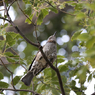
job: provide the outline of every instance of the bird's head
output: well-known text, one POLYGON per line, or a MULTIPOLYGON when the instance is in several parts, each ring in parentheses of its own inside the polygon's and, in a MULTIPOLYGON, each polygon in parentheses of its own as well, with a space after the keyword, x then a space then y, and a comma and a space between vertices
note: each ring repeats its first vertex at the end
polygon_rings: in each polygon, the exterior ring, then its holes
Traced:
POLYGON ((47 42, 55 42, 56 44, 56 35, 55 37, 56 31, 54 34, 49 37, 47 42))

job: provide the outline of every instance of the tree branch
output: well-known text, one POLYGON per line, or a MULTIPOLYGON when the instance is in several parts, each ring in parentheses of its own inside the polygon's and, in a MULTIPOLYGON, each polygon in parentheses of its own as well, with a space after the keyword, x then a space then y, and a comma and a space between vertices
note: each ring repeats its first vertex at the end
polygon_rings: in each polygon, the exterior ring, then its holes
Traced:
POLYGON ((12 72, 8 69, 4 63, 0 57, 0 59, 3 65, 10 74, 11 72, 12 81, 12 85, 15 90, 15 87, 13 83, 13 72, 12 72))
MULTIPOLYGON (((49 1, 45 1, 47 4, 56 9, 60 11, 61 12, 65 13, 72 16, 76 16, 77 15, 71 14, 69 13, 58 8, 57 8, 50 3, 49 1)), ((56 3, 55 2, 55 4, 56 4, 56 3)))
POLYGON ((49 65, 56 73, 58 77, 59 82, 61 91, 62 93, 62 95, 65 95, 65 92, 63 86, 62 81, 59 70, 57 69, 59 68, 54 67, 51 63, 47 58, 42 49, 42 48, 43 47, 38 44, 36 44, 32 42, 27 38, 26 38, 24 34, 23 36, 23 34, 18 28, 12 21, 8 13, 6 5, 4 1, 5 0, 3 0, 3 4, 5 8, 5 12, 7 16, 7 17, 9 20, 12 26, 15 27, 15 28, 18 32, 27 42, 36 47, 38 47, 42 55, 49 65))
POLYGON ((36 95, 42 95, 31 90, 21 89, 14 89, 4 88, 0 88, 0 90, 8 90, 15 91, 19 91, 30 92, 34 93, 36 95))
POLYGON ((2 19, 8 21, 10 24, 10 20, 7 19, 3 17, 0 17, 0 19, 2 19))
POLYGON ((27 16, 21 8, 17 0, 17 4, 22 13, 26 16, 25 17, 29 19, 34 26, 35 26, 35 22, 34 24, 31 19, 27 16))
POLYGON ((7 16, 8 20, 6 20, 10 22, 10 23, 18 32, 27 42, 36 47, 39 47, 39 45, 34 43, 31 41, 26 37, 25 36, 19 29, 12 21, 7 10, 7 7, 4 1, 5 0, 3 0, 3 4, 5 9, 5 12, 7 16))
POLYGON ((11 1, 13 2, 9 5, 8 10, 9 12, 9 10, 12 5, 16 0, 13 0, 15 1, 11 1))
POLYGON ((62 94, 63 95, 65 95, 65 91, 64 90, 62 81, 59 70, 57 69, 59 68, 55 68, 52 64, 47 58, 42 49, 42 46, 40 46, 39 49, 42 55, 51 68, 57 73, 58 78, 60 86, 60 87, 62 94))

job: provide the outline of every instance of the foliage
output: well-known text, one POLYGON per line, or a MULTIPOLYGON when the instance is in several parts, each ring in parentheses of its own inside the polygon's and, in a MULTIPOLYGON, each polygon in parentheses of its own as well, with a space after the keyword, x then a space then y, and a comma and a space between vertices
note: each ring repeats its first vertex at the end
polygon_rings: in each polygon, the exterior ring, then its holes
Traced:
MULTIPOLYGON (((47 31, 52 31, 51 35, 56 29, 57 33, 58 53, 57 60, 57 66, 60 72, 62 80, 63 86, 65 90, 66 95, 69 95, 71 90, 72 90, 78 95, 85 94, 85 91, 87 88, 84 84, 86 81, 90 83, 95 76, 95 70, 91 71, 91 69, 95 68, 95 20, 94 22, 95 16, 95 1, 93 0, 83 1, 85 0, 79 0, 78 2, 70 0, 68 2, 67 0, 63 2, 58 2, 58 0, 23 0, 25 6, 23 10, 23 13, 27 15, 28 17, 25 22, 29 24, 33 23, 32 21, 33 17, 37 16, 37 18, 34 24, 41 25, 37 27, 37 31, 39 31, 43 24, 43 28, 45 26, 45 30, 41 32, 40 30, 40 34, 39 38, 42 38, 45 40, 44 37, 47 37, 47 35, 50 35, 47 31), (54 15, 59 14, 58 17, 49 20, 51 24, 45 25, 47 23, 42 24, 44 18, 47 18, 47 16, 50 12, 54 12, 56 14, 54 15), (72 7, 74 8, 74 10, 67 12, 64 13, 63 9, 66 8, 67 4, 72 7), (67 35, 72 39, 68 41, 70 42, 64 42, 64 35, 67 35), (78 84, 80 84, 80 88, 76 85, 76 81, 78 78, 78 84), (73 46, 77 46, 78 50, 72 48, 73 46), (45 32, 46 32, 45 36, 41 37, 41 35, 45 32), (62 54, 63 53, 63 49, 64 49, 66 53, 62 54), (60 40, 59 42, 58 40, 59 38, 60 40), (60 10, 61 14, 59 12, 60 10), (60 37, 58 37, 58 36, 62 36, 60 37), (62 44, 59 43, 62 42, 62 44), (77 32, 72 32, 75 31, 77 32)), ((58 78, 55 71, 49 67, 50 68, 47 68, 43 71, 37 76, 33 79, 33 84, 31 83, 30 87, 25 86, 21 81, 20 83, 20 77, 21 79, 22 75, 19 76, 15 74, 20 66, 28 68, 32 61, 34 56, 33 56, 37 50, 32 46, 27 43, 20 34, 12 32, 13 31, 7 32, 5 30, 7 26, 8 28, 8 24, 4 23, 3 26, 1 23, 0 28, 0 35, 4 39, 0 40, 0 58, 2 57, 6 57, 7 61, 12 64, 7 64, 7 68, 13 73, 15 77, 13 79, 10 79, 11 75, 2 64, 2 67, 0 64, 0 88, 7 88, 11 86, 9 84, 13 82, 14 86, 17 88, 22 89, 26 89, 30 90, 33 89, 37 92, 42 94, 43 95, 50 95, 48 94, 56 95, 60 95, 61 93, 58 78), (9 81, 9 83, 4 82, 1 80, 5 78, 3 77, 7 77, 9 81), (24 45, 24 49, 17 49, 20 45, 24 45), (11 52, 7 50, 11 49, 11 52), (21 43, 23 42, 24 44, 21 43)), ((31 93, 27 92, 20 92, 20 95, 32 95, 31 93)), ((54 66, 56 66, 56 62, 55 61, 54 66)), ((36 39, 31 39, 33 40, 37 39, 35 38, 36 39)), ((26 34, 29 35, 31 34, 26 34)))

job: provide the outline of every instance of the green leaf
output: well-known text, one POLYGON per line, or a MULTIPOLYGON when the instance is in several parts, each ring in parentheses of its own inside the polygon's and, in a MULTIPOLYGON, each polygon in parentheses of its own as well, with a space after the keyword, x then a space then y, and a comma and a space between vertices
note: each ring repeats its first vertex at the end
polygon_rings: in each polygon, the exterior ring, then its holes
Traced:
POLYGON ((60 10, 61 9, 64 9, 65 7, 65 3, 63 3, 59 5, 60 10))
POLYGON ((32 8, 31 5, 27 5, 29 6, 24 10, 25 14, 29 15, 30 16, 32 12, 32 8))
POLYGON ((18 55, 14 55, 14 54, 10 52, 6 52, 3 54, 7 56, 6 57, 8 61, 13 63, 14 62, 20 61, 19 60, 19 56, 18 55))
MULTIPOLYGON (((24 0, 22 1, 26 4, 31 4, 30 0, 24 0)), ((32 0, 32 1, 33 1, 34 0, 32 0)))
POLYGON ((2 50, 4 48, 5 40, 0 40, 0 49, 2 50))
POLYGON ((90 74, 87 81, 90 82, 92 79, 92 74, 90 74))
POLYGON ((12 63, 16 61, 15 60, 14 58, 7 57, 7 60, 12 63))
POLYGON ((83 41, 87 41, 89 37, 89 34, 87 33, 84 33, 80 34, 77 38, 78 40, 83 41))
POLYGON ((95 3, 88 3, 84 4, 84 6, 88 9, 95 11, 95 3))
POLYGON ((22 38, 18 33, 10 32, 6 32, 6 41, 7 43, 10 47, 14 45, 15 44, 17 39, 22 38))
POLYGON ((0 79, 3 79, 3 75, 0 71, 0 79))
POLYGON ((58 77, 56 76, 53 77, 53 75, 50 80, 50 84, 55 85, 59 85, 58 77))
POLYGON ((76 84, 76 83, 73 79, 70 84, 70 85, 74 87, 76 84))
POLYGON ((90 56, 95 55, 95 47, 93 47, 89 49, 84 52, 88 55, 86 56, 90 56))
POLYGON ((37 92, 40 93, 45 89, 46 85, 41 83, 39 84, 38 84, 37 88, 37 92))
POLYGON ((46 14, 47 16, 49 12, 48 13, 47 9, 42 9, 40 12, 40 13, 37 20, 37 25, 41 25, 41 22, 42 24, 44 17, 45 19, 46 14))
POLYGON ((71 40, 74 41, 72 40, 77 40, 77 38, 80 34, 82 31, 77 31, 79 32, 75 32, 72 37, 71 40))
POLYGON ((92 46, 93 48, 93 46, 95 42, 95 37, 94 36, 92 37, 87 41, 86 46, 89 50, 92 46))
POLYGON ((73 52, 72 55, 72 57, 79 57, 80 56, 80 52, 73 52))
POLYGON ((13 58, 18 57, 20 57, 18 55, 14 55, 14 54, 10 52, 6 52, 3 54, 9 57, 15 57, 13 58))
MULTIPOLYGON (((22 84, 20 89, 27 89, 28 87, 24 84, 22 84)), ((27 95, 28 92, 20 91, 20 95, 27 95)))
POLYGON ((7 27, 8 25, 8 23, 7 23, 3 25, 0 25, 0 29, 3 29, 7 27))
POLYGON ((60 63, 64 62, 64 59, 62 59, 66 57, 59 55, 57 55, 57 62, 60 63))
POLYGON ((48 10, 47 9, 43 9, 41 10, 43 13, 43 17, 44 17, 49 14, 48 10))
POLYGON ((52 75, 51 70, 50 68, 46 68, 44 71, 45 78, 46 77, 50 77, 52 75))
POLYGON ((63 58, 61 59, 65 58, 65 57, 61 55, 57 55, 57 58, 60 58, 58 59, 63 58))
POLYGON ((65 83, 67 83, 67 77, 63 75, 61 76, 62 80, 62 82, 65 86, 65 83))
POLYGON ((52 88, 51 87, 52 93, 52 95, 60 95, 61 93, 59 91, 52 88))
POLYGON ((13 53, 9 52, 5 52, 4 54, 9 57, 13 57, 14 56, 13 53))
POLYGON ((31 24, 32 23, 32 19, 34 14, 32 14, 29 16, 29 20, 28 18, 26 18, 25 23, 31 24))
POLYGON ((60 58, 57 58, 57 62, 60 63, 64 62, 64 59, 60 58))
POLYGON ((77 21, 78 20, 82 19, 86 17, 84 13, 83 12, 79 12, 76 17, 77 21))
POLYGON ((64 71, 68 70, 68 66, 64 65, 60 65, 58 68, 60 72, 64 72, 64 71))
POLYGON ((13 38, 10 34, 9 32, 7 33, 6 34, 6 42, 11 46, 13 46, 16 42, 15 38, 14 40, 13 38), (9 34, 8 35, 8 33, 9 33, 9 34))
POLYGON ((88 70, 88 65, 84 65, 86 66, 82 66, 82 67, 77 73, 77 78, 78 78, 80 83, 84 83, 86 80, 86 74, 88 70))
POLYGON ((0 88, 8 88, 9 84, 5 82, 1 81, 0 82, 0 88))
POLYGON ((50 10, 55 13, 58 13, 58 10, 56 8, 50 7, 49 8, 50 10))
POLYGON ((13 80, 13 84, 16 85, 20 80, 20 76, 15 76, 13 80))

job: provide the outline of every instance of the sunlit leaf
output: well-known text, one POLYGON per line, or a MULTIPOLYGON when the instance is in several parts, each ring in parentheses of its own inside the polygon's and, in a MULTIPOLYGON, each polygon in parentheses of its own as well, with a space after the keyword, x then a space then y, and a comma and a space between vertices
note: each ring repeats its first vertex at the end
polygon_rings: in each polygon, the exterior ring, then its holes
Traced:
POLYGON ((49 8, 50 10, 55 13, 58 13, 58 10, 56 8, 50 7, 49 8))
POLYGON ((78 40, 83 41, 87 41, 89 37, 89 34, 87 33, 84 33, 80 34, 77 38, 78 40))
POLYGON ((41 25, 41 22, 42 24, 44 17, 45 19, 46 14, 47 16, 48 14, 49 13, 47 9, 42 9, 40 12, 40 13, 37 20, 37 24, 40 25, 41 25))
POLYGON ((92 37, 87 41, 86 46, 88 48, 90 48, 94 45, 95 41, 95 37, 92 37))
POLYGON ((71 40, 74 41, 72 40, 77 40, 77 38, 80 34, 82 31, 77 31, 79 32, 75 32, 72 37, 71 40))

